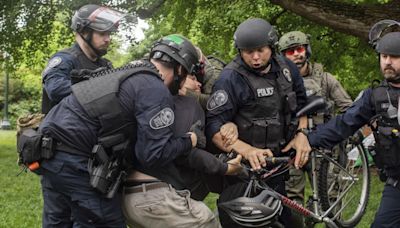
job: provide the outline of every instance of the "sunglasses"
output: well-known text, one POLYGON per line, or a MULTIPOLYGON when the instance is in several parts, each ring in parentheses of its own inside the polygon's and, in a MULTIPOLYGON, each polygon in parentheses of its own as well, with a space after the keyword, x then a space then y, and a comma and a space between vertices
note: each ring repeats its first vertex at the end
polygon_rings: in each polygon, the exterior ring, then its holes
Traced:
POLYGON ((293 55, 296 53, 294 52, 301 53, 305 52, 305 47, 303 46, 299 46, 297 47, 288 49, 284 51, 286 55, 293 55))

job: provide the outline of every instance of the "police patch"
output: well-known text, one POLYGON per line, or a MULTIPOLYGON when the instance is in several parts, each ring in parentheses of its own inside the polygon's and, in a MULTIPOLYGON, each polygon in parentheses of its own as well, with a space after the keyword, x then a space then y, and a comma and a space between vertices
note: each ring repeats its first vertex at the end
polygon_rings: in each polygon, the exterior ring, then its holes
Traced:
POLYGON ((272 87, 269 87, 265 88, 258 88, 257 91, 257 96, 260 97, 265 97, 272 96, 274 93, 274 88, 272 87))
POLYGON ((169 126, 173 124, 174 122, 174 113, 172 109, 170 108, 164 108, 150 119, 149 123, 151 128, 157 130, 157 129, 161 129, 169 126))
POLYGON ((284 68, 282 71, 284 76, 288 82, 291 82, 292 80, 291 74, 289 69, 288 68, 284 68))
POLYGON ((209 110, 210 111, 222 106, 227 103, 228 99, 228 94, 223 90, 219 90, 212 94, 212 95, 209 99, 207 103, 207 110, 209 110))
POLYGON ((43 70, 43 75, 44 75, 51 69, 59 65, 62 61, 61 57, 55 57, 51 59, 48 63, 44 71, 43 70))

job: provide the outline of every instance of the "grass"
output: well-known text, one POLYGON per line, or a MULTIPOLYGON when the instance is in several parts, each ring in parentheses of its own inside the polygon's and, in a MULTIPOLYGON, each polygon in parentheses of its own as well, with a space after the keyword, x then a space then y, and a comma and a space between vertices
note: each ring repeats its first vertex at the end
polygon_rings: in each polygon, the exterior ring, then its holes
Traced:
POLYGON ((41 227, 41 221, 42 201, 39 176, 29 172, 27 173, 23 172, 18 177, 17 174, 21 172, 21 170, 17 163, 16 140, 15 139, 16 131, 0 131, 0 187, 1 191, 0 198, 0 227, 13 227, 17 228, 26 227, 41 227))
MULTIPOLYGON (((41 227, 41 216, 43 204, 40 187, 40 177, 30 172, 24 172, 17 176, 21 169, 17 165, 17 158, 15 136, 15 131, 0 131, 0 192, 0 227, 14 228, 35 227, 41 227)), ((370 197, 367 210, 361 222, 357 227, 361 228, 365 228, 369 227, 373 220, 376 211, 379 205, 383 185, 379 180, 375 173, 372 177, 370 197)), ((216 207, 215 202, 218 196, 215 194, 211 194, 205 199, 205 203, 214 211, 216 207)), ((324 227, 322 224, 317 227, 324 227)))

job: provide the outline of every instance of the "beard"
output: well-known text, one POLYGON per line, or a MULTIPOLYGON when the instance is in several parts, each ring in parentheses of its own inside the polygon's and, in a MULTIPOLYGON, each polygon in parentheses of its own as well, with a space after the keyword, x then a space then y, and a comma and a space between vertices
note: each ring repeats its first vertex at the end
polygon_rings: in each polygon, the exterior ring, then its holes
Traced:
POLYGON ((300 69, 305 65, 307 61, 306 57, 302 56, 300 56, 300 57, 294 60, 293 61, 298 68, 299 69, 300 69))
POLYGON ((397 72, 393 67, 389 66, 387 67, 385 67, 382 72, 384 77, 388 82, 399 83, 400 83, 400 72, 397 72))

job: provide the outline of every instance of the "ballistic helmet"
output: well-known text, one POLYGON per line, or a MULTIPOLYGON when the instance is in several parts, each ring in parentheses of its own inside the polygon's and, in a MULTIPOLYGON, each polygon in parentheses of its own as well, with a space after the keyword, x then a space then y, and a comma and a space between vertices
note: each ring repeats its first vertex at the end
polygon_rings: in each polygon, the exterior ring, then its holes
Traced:
POLYGON ((220 208, 228 214, 233 221, 242 226, 249 227, 264 227, 275 222, 280 214, 283 208, 281 202, 276 194, 269 190, 264 190, 259 194, 253 198, 247 197, 241 197, 225 202, 219 203, 218 206, 220 208))
POLYGON ((89 28, 96 31, 101 32, 107 32, 105 31, 113 32, 117 31, 119 22, 124 16, 124 14, 120 12, 110 8, 96 5, 92 4, 82 6, 78 11, 76 11, 72 18, 71 28, 76 32, 80 33, 86 29, 89 28))
POLYGON ((273 49, 277 42, 277 35, 275 30, 270 23, 263 19, 257 18, 251 18, 253 19, 248 19, 241 23, 237 28, 234 34, 235 47, 239 49, 253 49, 262 47, 269 46, 273 49))
POLYGON ((400 32, 390 32, 392 33, 388 33, 381 38, 377 41, 375 50, 379 53, 396 56, 400 56, 400 32))
POLYGON ((280 37, 278 45, 279 45, 279 52, 283 52, 288 49, 296 46, 303 45, 306 47, 306 54, 308 58, 311 56, 311 51, 310 40, 309 36, 302 32, 298 31, 293 31, 286 33, 280 37))
POLYGON ((162 38, 154 43, 150 53, 150 58, 155 59, 159 59, 166 62, 170 62, 175 61, 181 65, 186 69, 189 74, 197 75, 201 69, 201 65, 199 59, 196 48, 188 39, 181 35, 176 34, 172 34, 162 38))
POLYGON ((377 44, 378 40, 386 34, 392 32, 400 32, 400 22, 394 20, 386 19, 378 22, 372 26, 369 32, 369 43, 375 48, 377 44))

